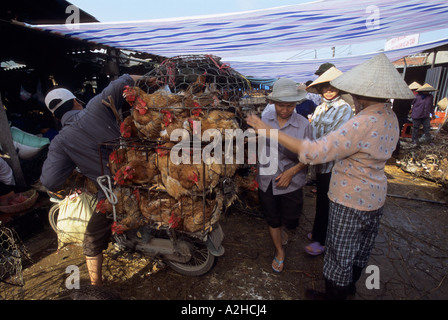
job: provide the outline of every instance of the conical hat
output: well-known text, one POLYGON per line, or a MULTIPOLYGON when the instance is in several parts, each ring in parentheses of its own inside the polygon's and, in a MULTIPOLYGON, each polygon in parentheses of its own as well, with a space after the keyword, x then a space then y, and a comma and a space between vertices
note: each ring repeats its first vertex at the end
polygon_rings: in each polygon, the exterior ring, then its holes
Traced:
POLYGON ((427 83, 426 83, 418 89, 417 88, 417 92, 426 92, 437 91, 437 89, 436 89, 429 84, 427 83))
POLYGON ((437 103, 437 107, 438 106, 440 110, 446 110, 448 103, 448 98, 446 97, 444 98, 437 103))
POLYGON ((321 92, 318 92, 317 88, 316 88, 318 84, 329 82, 335 79, 344 73, 342 73, 342 72, 335 67, 331 67, 306 88, 307 91, 311 93, 315 93, 319 94, 321 92))
POLYGON ((420 88, 421 86, 422 85, 417 82, 415 81, 408 86, 410 88, 408 89, 415 90, 416 90, 420 88))
POLYGON ((335 87, 350 94, 374 98, 389 99, 414 99, 414 95, 402 77, 384 53, 381 53, 350 70, 329 83, 335 87))

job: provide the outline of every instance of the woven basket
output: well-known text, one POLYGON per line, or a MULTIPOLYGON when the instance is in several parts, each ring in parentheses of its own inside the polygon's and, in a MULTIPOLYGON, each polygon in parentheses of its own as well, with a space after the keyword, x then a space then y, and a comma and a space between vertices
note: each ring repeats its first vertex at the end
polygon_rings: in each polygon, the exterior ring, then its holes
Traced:
POLYGON ((5 213, 16 213, 30 208, 34 205, 37 200, 38 196, 38 194, 36 190, 29 190, 20 194, 29 198, 18 204, 11 205, 7 206, 0 206, 0 212, 5 213))

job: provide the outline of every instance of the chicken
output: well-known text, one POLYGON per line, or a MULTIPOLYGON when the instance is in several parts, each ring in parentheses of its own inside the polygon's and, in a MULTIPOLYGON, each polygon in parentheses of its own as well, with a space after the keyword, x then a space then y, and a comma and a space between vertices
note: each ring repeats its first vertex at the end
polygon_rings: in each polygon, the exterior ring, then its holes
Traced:
MULTIPOLYGON (((134 123, 137 129, 145 136, 151 139, 157 139, 161 130, 162 116, 156 107, 151 96, 145 93, 144 91, 137 87, 132 87, 126 86, 124 90, 123 95, 128 103, 133 107, 132 112, 132 118, 134 119, 134 123)), ((164 107, 166 105, 160 105, 160 107, 164 107)), ((153 95, 157 95, 156 91, 153 95)))
POLYGON ((170 153, 173 143, 166 143, 157 149, 158 158, 156 163, 160 173, 162 182, 168 194, 178 200, 182 195, 190 194, 193 187, 197 185, 199 177, 199 173, 196 165, 192 164, 176 164, 171 161, 170 153))
POLYGON ((122 196, 118 200, 124 212, 124 218, 118 221, 116 226, 116 230, 124 231, 132 229, 135 229, 148 223, 147 219, 142 214, 140 210, 139 204, 139 200, 140 196, 138 189, 134 190, 135 191, 125 190, 128 192, 122 192, 122 196))
POLYGON ((184 92, 178 93, 183 97, 182 104, 187 108, 199 108, 196 110, 201 111, 203 107, 213 106, 215 107, 219 105, 220 101, 218 98, 218 92, 216 89, 215 84, 206 83, 206 74, 197 76, 197 80, 189 85, 184 92))
POLYGON ((171 141, 171 135, 175 129, 186 129, 181 131, 182 135, 177 137, 177 141, 173 135, 173 141, 179 142, 183 140, 185 141, 190 140, 190 132, 189 134, 190 127, 185 119, 181 118, 179 113, 176 117, 175 112, 165 109, 160 111, 163 115, 163 119, 160 134, 160 138, 165 141, 171 141))
MULTIPOLYGON (((135 122, 136 127, 141 134, 145 137, 149 139, 156 140, 159 138, 160 132, 162 129, 162 119, 163 115, 157 111, 151 111, 143 116, 137 116, 137 120, 135 122)), ((134 109, 134 115, 136 113, 134 109)), ((135 115, 134 118, 135 120, 135 115)))
POLYGON ((220 165, 215 163, 209 164, 202 163, 200 164, 196 164, 194 165, 198 173, 198 177, 195 181, 195 186, 194 191, 201 192, 205 189, 210 189, 210 190, 214 188, 218 185, 220 177, 221 170, 220 165))
MULTIPOLYGON (((144 216, 141 213, 139 207, 139 200, 140 196, 138 190, 132 190, 128 188, 117 188, 113 191, 117 198, 117 202, 115 205, 115 210, 118 222, 113 226, 113 230, 118 233, 141 226, 147 223, 144 216)), ((108 199, 101 199, 96 206, 96 211, 106 214, 113 214, 113 206, 108 199)))
POLYGON ((201 137, 206 130, 211 129, 215 129, 219 130, 223 134, 225 134, 225 129, 240 129, 239 125, 235 119, 235 114, 231 112, 220 110, 212 110, 207 113, 203 113, 198 116, 193 116, 188 119, 190 126, 193 135, 201 135, 201 137))
POLYGON ((185 197, 180 200, 181 209, 183 218, 183 227, 184 231, 192 232, 196 232, 204 230, 208 228, 219 219, 222 207, 222 197, 218 195, 215 199, 204 199, 201 197, 193 198, 195 197, 185 197), (204 200, 205 202, 205 208, 204 205, 204 200))
POLYGON ((234 179, 236 186, 236 191, 240 202, 245 202, 246 206, 251 207, 257 207, 259 204, 258 190, 259 186, 256 179, 257 175, 257 169, 253 166, 246 175, 235 174, 234 179))
POLYGON ((120 132, 122 137, 125 138, 137 137, 138 135, 138 130, 134 122, 134 119, 132 115, 128 115, 123 121, 120 126, 120 132))
POLYGON ((158 173, 157 167, 154 160, 154 157, 150 157, 147 161, 141 160, 133 160, 128 163, 120 168, 115 174, 114 179, 116 184, 121 185, 136 185, 147 184, 151 182, 158 173))
POLYGON ((161 108, 170 106, 182 100, 182 97, 178 96, 177 94, 173 94, 165 90, 161 89, 151 94, 147 93, 138 87, 125 86, 123 92, 123 96, 129 104, 131 106, 138 110, 142 115, 146 111, 152 108, 161 108))
POLYGON ((248 170, 248 171, 246 175, 238 175, 240 174, 235 175, 235 181, 239 190, 242 191, 248 191, 246 190, 253 191, 257 191, 258 189, 257 174, 257 167, 253 167, 248 170))
POLYGON ((120 168, 127 162, 126 153, 126 149, 122 148, 120 148, 112 151, 109 156, 109 161, 108 165, 111 173, 113 175, 115 175, 120 168))
POLYGON ((140 209, 143 215, 152 222, 160 223, 162 225, 167 226, 171 228, 177 228, 181 225, 182 221, 180 209, 179 204, 175 199, 167 195, 159 194, 152 194, 149 192, 141 193, 141 197, 139 203, 140 209))
POLYGON ((109 168, 112 175, 116 174, 118 170, 126 164, 133 160, 139 160, 146 161, 148 158, 148 151, 139 147, 138 143, 133 145, 128 143, 128 148, 122 148, 116 149, 111 152, 109 156, 109 168))
MULTIPOLYGON (((99 200, 96 206, 96 211, 105 214, 112 214, 113 212, 113 206, 109 201, 108 199, 103 199, 99 200)), ((117 200, 122 198, 122 192, 121 188, 116 188, 113 192, 117 198, 117 200)), ((121 202, 119 206, 118 207, 118 202, 115 206, 116 214, 122 214, 125 212, 121 209, 123 208, 121 202)))
POLYGON ((148 191, 142 191, 140 195, 139 207, 143 215, 150 220, 156 222, 162 222, 162 215, 171 209, 173 205, 171 198, 158 194, 154 195, 154 194, 148 191))

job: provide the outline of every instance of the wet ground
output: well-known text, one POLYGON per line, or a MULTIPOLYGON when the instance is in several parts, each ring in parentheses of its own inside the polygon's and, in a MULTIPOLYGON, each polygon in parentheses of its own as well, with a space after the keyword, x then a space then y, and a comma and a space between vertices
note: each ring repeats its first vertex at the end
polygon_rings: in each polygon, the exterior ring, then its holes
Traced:
MULTIPOLYGON (((298 229, 291 235, 286 250, 285 268, 281 274, 274 273, 271 268, 273 249, 265 221, 260 217, 231 210, 220 220, 225 234, 224 244, 225 254, 218 259, 213 269, 205 275, 197 277, 189 277, 178 274, 169 268, 137 256, 112 259, 110 254, 106 254, 104 265, 105 287, 117 293, 124 300, 180 300, 184 302, 194 300, 259 300, 263 301, 282 300, 303 300, 305 288, 324 289, 322 270, 323 256, 311 257, 302 250, 309 242, 305 235, 311 230, 314 213, 315 195, 312 191, 312 186, 306 186, 305 191, 305 209, 298 229)), ((379 233, 369 263, 377 268, 379 287, 371 288, 369 274, 364 274, 359 281, 357 294, 350 299, 359 300, 444 300, 448 298, 448 206, 443 204, 447 199, 445 190, 430 181, 413 177, 399 169, 391 162, 386 171, 389 179, 389 192, 379 233)), ((71 299, 74 293, 66 290, 67 266, 74 265, 79 266, 82 288, 89 283, 81 247, 71 246, 57 250, 57 237, 47 224, 42 231, 26 240, 25 244, 35 263, 24 265, 23 275, 25 284, 22 288, 0 284, 0 299, 50 300, 71 299)))

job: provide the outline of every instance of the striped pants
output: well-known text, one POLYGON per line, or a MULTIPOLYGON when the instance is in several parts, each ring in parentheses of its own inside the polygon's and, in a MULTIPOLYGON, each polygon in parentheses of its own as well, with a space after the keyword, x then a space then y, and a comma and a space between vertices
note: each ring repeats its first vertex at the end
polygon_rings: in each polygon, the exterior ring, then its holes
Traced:
POLYGON ((323 272, 325 279, 329 280, 338 286, 349 286, 352 281, 353 265, 363 268, 367 266, 368 260, 375 241, 380 223, 380 218, 383 211, 383 207, 374 211, 362 211, 350 208, 330 201, 329 220, 326 242, 326 250, 324 259, 323 272))

